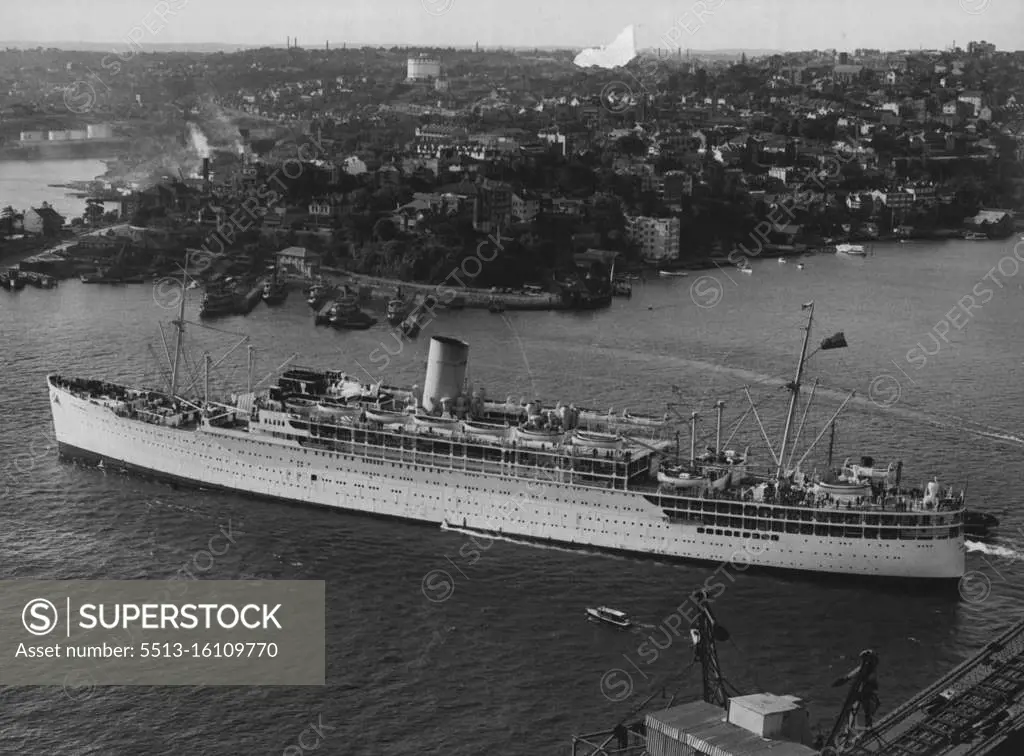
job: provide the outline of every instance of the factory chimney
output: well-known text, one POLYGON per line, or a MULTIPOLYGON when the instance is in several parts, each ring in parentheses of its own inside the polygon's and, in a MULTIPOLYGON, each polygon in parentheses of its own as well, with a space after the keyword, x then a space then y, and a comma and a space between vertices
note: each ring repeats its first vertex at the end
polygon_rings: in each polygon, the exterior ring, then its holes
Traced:
POLYGON ((209 158, 205 157, 202 160, 202 168, 203 190, 204 194, 210 194, 209 163, 209 158))

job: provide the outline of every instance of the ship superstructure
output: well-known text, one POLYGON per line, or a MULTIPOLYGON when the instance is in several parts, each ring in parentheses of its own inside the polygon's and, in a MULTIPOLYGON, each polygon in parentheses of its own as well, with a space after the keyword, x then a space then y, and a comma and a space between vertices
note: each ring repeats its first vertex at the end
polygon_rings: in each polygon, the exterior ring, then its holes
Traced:
POLYGON ((905 491, 892 476, 869 469, 850 491, 823 488, 824 481, 783 466, 785 442, 770 470, 756 471, 747 456, 716 450, 699 460, 692 446, 688 469, 667 466, 675 448, 667 417, 593 411, 571 405, 489 400, 484 391, 467 389, 468 344, 446 337, 432 337, 423 389, 365 384, 339 371, 291 369, 269 391, 246 391, 223 403, 177 395, 184 318, 182 314, 168 393, 54 375, 48 377, 52 415, 61 452, 201 486, 428 523, 485 534, 681 559, 741 562, 765 567, 849 575, 956 580, 964 574, 964 499, 936 484, 925 491, 905 491))

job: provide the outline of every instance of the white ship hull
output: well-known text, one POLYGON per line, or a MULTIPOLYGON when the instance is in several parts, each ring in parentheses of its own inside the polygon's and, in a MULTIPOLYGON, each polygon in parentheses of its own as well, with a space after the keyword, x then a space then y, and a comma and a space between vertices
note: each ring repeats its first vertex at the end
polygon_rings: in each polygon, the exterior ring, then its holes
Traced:
POLYGON ((655 556, 733 564, 738 571, 748 566, 875 577, 958 580, 964 573, 964 537, 918 540, 828 537, 781 532, 772 534, 701 527, 698 522, 670 522, 660 507, 650 502, 643 492, 589 488, 552 480, 534 480, 431 467, 304 448, 294 441, 265 434, 218 428, 192 430, 153 425, 119 416, 100 404, 50 384, 49 392, 56 438, 64 455, 104 459, 106 463, 195 484, 288 501, 465 528, 512 537, 655 556))

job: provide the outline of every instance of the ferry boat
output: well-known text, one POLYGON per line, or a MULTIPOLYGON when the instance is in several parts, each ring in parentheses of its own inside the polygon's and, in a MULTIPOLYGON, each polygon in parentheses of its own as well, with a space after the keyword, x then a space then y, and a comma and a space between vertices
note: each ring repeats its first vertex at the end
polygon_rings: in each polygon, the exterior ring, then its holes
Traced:
MULTIPOLYGON (((672 428, 633 424, 628 416, 562 406, 546 414, 538 401, 526 406, 488 400, 465 385, 470 345, 449 337, 432 337, 423 387, 365 386, 337 371, 294 368, 268 390, 239 393, 219 402, 208 394, 185 396, 179 381, 186 325, 181 302, 168 388, 162 391, 57 374, 46 377, 54 430, 61 454, 192 485, 291 502, 459 528, 519 540, 711 563, 740 559, 751 566, 846 576, 957 581, 965 573, 964 496, 907 490, 891 479, 876 484, 871 498, 842 502, 815 488, 815 479, 799 470, 811 449, 791 468, 728 470, 717 455, 707 463, 690 454, 692 472, 715 479, 709 487, 680 489, 662 485, 657 473, 678 448, 672 428), (336 418, 319 410, 323 396, 343 397, 364 407, 359 417, 336 418), (622 436, 622 447, 605 449, 576 444, 576 429, 622 436), (520 426, 505 437, 482 438, 477 423, 505 424, 520 426), (450 398, 448 417, 470 422, 469 428, 442 419, 443 398, 450 398), (544 417, 561 420, 534 429, 544 417), (441 435, 436 429, 442 422, 452 432, 441 435)), ((771 457, 786 460, 814 312, 809 302, 806 329, 782 443, 771 457)))
POLYGON ((841 255, 863 257, 867 254, 865 249, 862 245, 844 244, 846 243, 836 245, 836 254, 841 255))
POLYGON ((586 609, 587 620, 601 622, 623 629, 628 628, 632 625, 632 621, 627 614, 618 610, 603 606, 586 609))

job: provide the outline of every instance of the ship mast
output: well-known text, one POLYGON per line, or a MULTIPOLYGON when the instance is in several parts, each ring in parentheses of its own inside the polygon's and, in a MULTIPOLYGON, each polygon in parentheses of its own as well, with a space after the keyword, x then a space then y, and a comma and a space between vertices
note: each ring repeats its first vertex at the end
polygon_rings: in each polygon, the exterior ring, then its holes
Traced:
POLYGON ((835 435, 835 422, 833 421, 830 425, 830 431, 831 429, 828 451, 827 469, 832 470, 835 435))
POLYGON ((717 412, 716 433, 716 441, 715 452, 716 462, 720 460, 722 454, 721 433, 722 413, 725 406, 725 401, 719 400, 714 404, 717 412))
POLYGON ((174 357, 173 358, 170 388, 170 397, 176 397, 179 366, 183 345, 185 326, 185 301, 187 289, 187 270, 188 258, 186 255, 186 264, 182 271, 181 295, 179 305, 178 317, 173 323, 176 329, 174 357))
POLYGON ((779 454, 777 458, 778 464, 776 477, 781 478, 783 473, 785 453, 793 421, 803 373, 812 324, 814 303, 811 301, 803 306, 808 312, 808 318, 799 362, 794 380, 787 387, 791 393, 791 398, 779 454))

